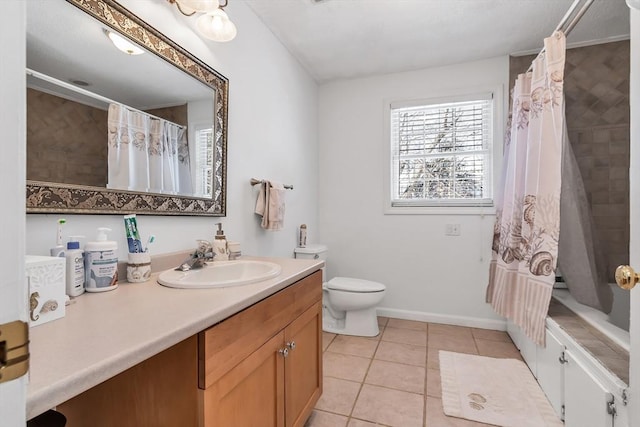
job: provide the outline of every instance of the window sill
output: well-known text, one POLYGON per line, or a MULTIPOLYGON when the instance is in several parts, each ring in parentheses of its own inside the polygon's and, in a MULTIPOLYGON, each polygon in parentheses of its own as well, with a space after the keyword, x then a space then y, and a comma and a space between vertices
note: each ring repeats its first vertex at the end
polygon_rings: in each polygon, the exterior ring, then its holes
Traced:
POLYGON ((495 215, 496 211, 495 206, 393 206, 395 207, 386 206, 384 210, 384 215, 475 215, 479 216, 490 215, 495 215))

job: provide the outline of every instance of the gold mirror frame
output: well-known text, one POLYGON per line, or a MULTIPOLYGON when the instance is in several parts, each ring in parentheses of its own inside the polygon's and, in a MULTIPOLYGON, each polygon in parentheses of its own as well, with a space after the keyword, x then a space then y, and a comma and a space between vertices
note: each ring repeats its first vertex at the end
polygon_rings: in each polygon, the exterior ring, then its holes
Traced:
POLYGON ((215 111, 215 126, 213 192, 212 198, 198 198, 106 189, 105 188, 27 180, 26 191, 26 213, 54 213, 61 212, 83 214, 101 214, 134 213, 157 215, 181 215, 226 216, 226 163, 228 108, 228 79, 204 63, 128 10, 114 0, 65 0, 99 21, 144 47, 149 51, 212 88, 216 92, 215 111))

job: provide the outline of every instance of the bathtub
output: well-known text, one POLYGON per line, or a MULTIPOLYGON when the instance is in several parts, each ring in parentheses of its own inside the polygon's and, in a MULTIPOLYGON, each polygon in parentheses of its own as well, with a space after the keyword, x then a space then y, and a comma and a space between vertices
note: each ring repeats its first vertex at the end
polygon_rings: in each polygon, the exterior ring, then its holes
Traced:
POLYGON ((629 310, 629 292, 621 289, 615 284, 611 284, 614 295, 614 301, 612 310, 610 314, 606 314, 600 311, 577 302, 567 289, 558 288, 553 290, 553 297, 575 313, 592 326, 607 336, 617 344, 629 352, 630 346, 629 321, 630 308, 629 310))

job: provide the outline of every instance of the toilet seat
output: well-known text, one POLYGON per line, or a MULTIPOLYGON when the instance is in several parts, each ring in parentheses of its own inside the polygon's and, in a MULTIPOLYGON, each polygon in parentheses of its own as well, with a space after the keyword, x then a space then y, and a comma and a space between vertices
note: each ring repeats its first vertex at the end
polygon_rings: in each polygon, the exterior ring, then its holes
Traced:
POLYGON ((386 290, 386 286, 380 283, 367 280, 343 277, 335 277, 324 284, 326 289, 349 292, 360 293, 382 292, 386 290))

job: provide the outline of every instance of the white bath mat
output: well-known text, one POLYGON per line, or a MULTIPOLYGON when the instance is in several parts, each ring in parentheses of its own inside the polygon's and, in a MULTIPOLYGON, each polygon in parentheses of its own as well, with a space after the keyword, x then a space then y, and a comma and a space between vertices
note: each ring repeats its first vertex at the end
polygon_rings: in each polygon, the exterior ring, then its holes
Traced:
POLYGON ((522 361, 514 359, 502 359, 457 353, 445 351, 439 351, 443 409, 446 415, 504 427, 560 427, 564 425, 556 415, 551 405, 526 365, 522 361))

